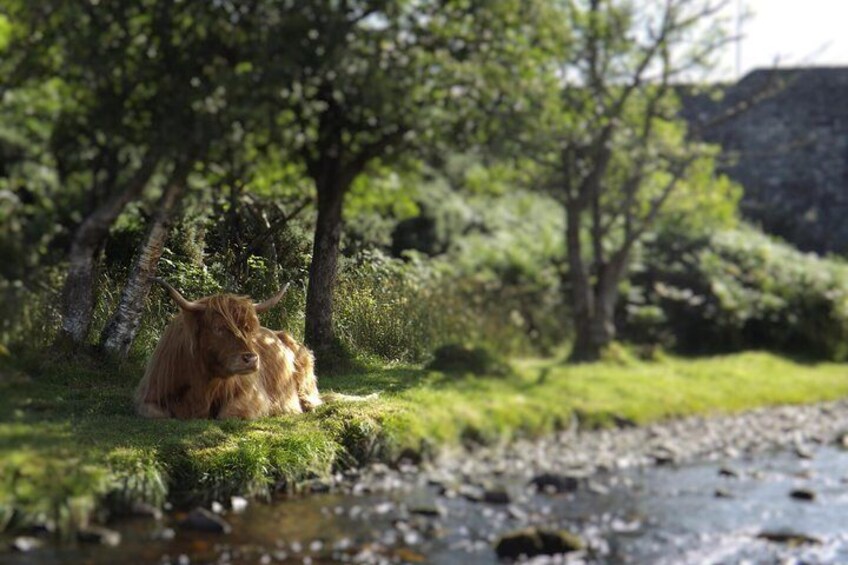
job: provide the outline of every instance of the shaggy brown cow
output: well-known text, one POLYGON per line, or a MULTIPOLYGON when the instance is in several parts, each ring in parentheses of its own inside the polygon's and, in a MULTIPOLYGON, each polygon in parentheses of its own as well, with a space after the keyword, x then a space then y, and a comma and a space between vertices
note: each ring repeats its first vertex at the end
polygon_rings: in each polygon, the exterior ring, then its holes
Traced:
POLYGON ((136 407, 142 416, 154 418, 251 418, 307 411, 322 403, 317 387, 312 353, 288 334, 261 327, 257 316, 273 307, 284 295, 286 288, 267 301, 256 305, 246 298, 229 294, 214 295, 190 302, 162 279, 153 279, 167 290, 181 311, 171 322, 160 339, 136 393, 136 407))

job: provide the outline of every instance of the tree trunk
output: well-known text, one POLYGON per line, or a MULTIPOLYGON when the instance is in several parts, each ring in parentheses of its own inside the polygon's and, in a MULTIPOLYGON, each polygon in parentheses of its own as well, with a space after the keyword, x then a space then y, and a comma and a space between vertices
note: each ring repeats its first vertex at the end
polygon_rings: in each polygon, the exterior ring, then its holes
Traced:
POLYGON ((77 346, 82 345, 88 337, 94 310, 96 273, 99 257, 104 247, 112 225, 126 206, 140 196, 154 172, 159 158, 149 153, 144 159, 138 170, 123 187, 112 194, 82 222, 76 231, 70 246, 68 273, 62 290, 62 325, 57 342, 77 346))
POLYGON ((329 175, 317 181, 318 205, 318 212, 314 239, 312 260, 310 266, 305 317, 305 340, 315 353, 320 363, 321 359, 334 345, 333 314, 333 290, 335 285, 342 223, 342 206, 347 184, 339 175, 329 175))
POLYGON ((174 210, 185 190, 187 177, 192 163, 177 165, 158 202, 145 238, 140 247, 128 280, 122 292, 119 303, 101 334, 100 347, 109 354, 116 357, 126 358, 137 334, 141 321, 145 302, 151 286, 151 278, 155 275, 170 229, 174 210))

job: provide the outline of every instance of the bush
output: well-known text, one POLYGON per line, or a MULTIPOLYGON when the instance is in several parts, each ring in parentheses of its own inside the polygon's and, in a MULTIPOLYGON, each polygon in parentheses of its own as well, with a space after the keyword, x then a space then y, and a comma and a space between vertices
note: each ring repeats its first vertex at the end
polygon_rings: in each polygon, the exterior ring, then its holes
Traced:
POLYGON ((746 348, 764 348, 840 361, 848 359, 848 266, 843 261, 800 252, 791 246, 749 227, 723 231, 704 238, 688 238, 682 233, 663 234, 646 246, 640 267, 628 292, 628 301, 622 314, 626 337, 637 341, 654 340, 687 352, 705 352, 738 350, 746 348))
POLYGON ((469 373, 484 376, 499 376, 503 377, 513 375, 513 370, 505 360, 488 349, 483 347, 473 347, 457 344, 448 344, 435 350, 432 361, 426 367, 431 370, 454 373, 469 373))

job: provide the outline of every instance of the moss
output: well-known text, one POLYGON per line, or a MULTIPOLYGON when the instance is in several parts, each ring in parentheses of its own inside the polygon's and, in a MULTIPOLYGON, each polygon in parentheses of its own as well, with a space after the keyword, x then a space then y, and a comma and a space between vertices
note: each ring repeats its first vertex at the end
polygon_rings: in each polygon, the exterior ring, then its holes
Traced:
POLYGON ((167 498, 179 504, 221 498, 237 493, 260 495, 370 460, 395 461, 400 457, 428 455, 445 444, 485 444, 541 435, 560 429, 576 416, 584 427, 600 427, 622 422, 643 423, 678 416, 738 411, 765 405, 823 401, 848 396, 845 364, 805 364, 764 353, 743 354, 697 359, 670 358, 650 363, 637 360, 568 366, 552 360, 515 360, 513 377, 495 379, 400 366, 364 369, 321 379, 322 388, 348 394, 381 393, 378 399, 364 402, 330 404, 304 416, 271 418, 254 421, 149 421, 134 416, 129 398, 141 371, 137 366, 105 367, 87 363, 77 366, 64 363, 5 368, 0 388, 0 526, 13 507, 17 516, 45 517, 63 523, 96 506, 118 507, 140 500, 160 504, 167 498))

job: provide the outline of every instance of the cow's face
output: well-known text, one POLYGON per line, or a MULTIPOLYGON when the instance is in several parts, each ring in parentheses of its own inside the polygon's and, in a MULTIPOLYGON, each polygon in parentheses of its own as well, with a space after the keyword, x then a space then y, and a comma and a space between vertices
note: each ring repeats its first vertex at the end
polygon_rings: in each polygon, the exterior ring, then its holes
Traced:
POLYGON ((253 373, 258 370, 260 361, 255 345, 260 326, 255 310, 249 302, 245 300, 243 304, 234 305, 222 312, 215 308, 210 308, 203 313, 199 313, 198 340, 199 351, 211 375, 218 377, 228 377, 253 373))
POLYGON ((195 301, 188 301, 175 289, 160 279, 153 279, 164 287, 183 312, 184 319, 195 335, 196 355, 205 367, 209 377, 229 377, 254 373, 259 369, 260 361, 256 346, 260 330, 258 315, 270 309, 280 301, 285 293, 288 285, 273 297, 261 303, 254 304, 247 298, 227 294, 211 296, 195 301))

